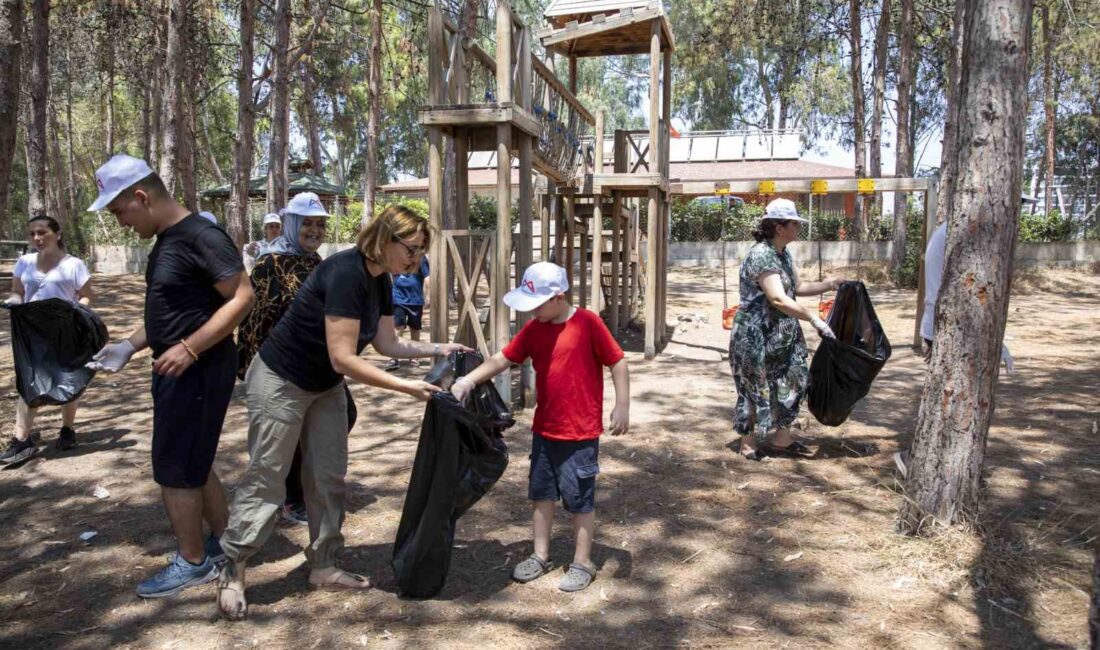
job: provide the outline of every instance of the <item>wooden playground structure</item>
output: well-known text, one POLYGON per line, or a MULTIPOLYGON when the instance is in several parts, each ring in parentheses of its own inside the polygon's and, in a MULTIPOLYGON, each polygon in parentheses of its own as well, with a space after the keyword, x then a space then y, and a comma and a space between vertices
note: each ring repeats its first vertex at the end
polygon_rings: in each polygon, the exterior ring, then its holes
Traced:
MULTIPOLYGON (((763 197, 795 193, 817 197, 836 193, 923 192, 928 236, 934 226, 936 187, 934 179, 910 178, 750 181, 681 181, 669 178, 673 35, 662 4, 648 0, 554 0, 544 13, 547 27, 536 35, 545 58, 536 57, 533 31, 514 15, 507 0, 498 0, 495 13, 495 55, 486 52, 434 6, 428 18, 428 103, 419 110, 419 121, 428 133, 429 157, 428 199, 431 224, 442 234, 432 241, 433 276, 431 301, 446 306, 452 287, 457 300, 454 308, 432 310, 432 341, 460 341, 488 355, 500 351, 530 316, 516 313, 515 323, 501 299, 533 261, 551 260, 568 270, 573 303, 600 313, 616 335, 641 317, 644 322, 644 354, 652 359, 671 338, 666 318, 668 249, 672 195, 693 196, 750 193, 763 197), (603 112, 591 113, 577 97, 577 63, 580 58, 649 54, 648 130, 616 130, 610 139, 605 133, 603 112), (488 151, 496 157, 496 231, 470 230, 469 155, 488 151), (454 196, 444 196, 444 139, 454 143, 454 196), (518 168, 518 233, 512 217, 513 158, 518 168), (535 197, 535 171, 546 177, 545 192, 535 197), (453 228, 444 229, 444 214, 452 215, 453 228), (639 214, 645 206, 644 233, 639 214)), ((519 374, 522 403, 534 404, 533 372, 527 367, 519 374)), ((512 384, 503 376, 496 385, 506 399, 511 399, 512 384)))
MULTIPOLYGON (((419 110, 419 120, 429 135, 429 217, 441 235, 432 241, 433 274, 432 303, 446 306, 452 278, 457 290, 457 314, 453 322, 450 308, 433 310, 431 340, 465 342, 488 354, 501 350, 513 334, 511 314, 501 299, 535 257, 533 224, 539 219, 539 260, 552 260, 568 269, 573 303, 603 313, 614 333, 627 326, 644 305, 646 357, 652 358, 669 337, 665 323, 667 237, 669 212, 668 149, 673 38, 661 3, 559 0, 546 9, 548 28, 539 35, 547 60, 534 56, 532 30, 515 16, 506 0, 500 0, 495 13, 496 56, 492 56, 467 37, 435 5, 428 14, 429 66, 428 104, 419 110), (604 169, 603 114, 593 115, 577 98, 577 59, 592 56, 611 56, 650 53, 649 128, 649 146, 639 146, 635 132, 615 132, 613 169, 604 169), (496 232, 472 232, 469 219, 468 153, 479 151, 497 152, 496 232), (444 138, 452 138, 455 155, 455 193, 450 203, 443 193, 444 138), (518 160, 518 233, 512 233, 511 157, 518 160), (648 200, 644 263, 635 200, 648 200), (547 177, 547 188, 535 215, 534 170, 547 177), (478 307, 479 291, 488 294, 487 323, 478 307), (453 215, 454 229, 443 229, 445 211, 453 215), (568 69, 565 83, 555 72, 556 64, 568 69), (605 214, 612 226, 605 234, 605 214)), ((520 377, 524 404, 533 403, 533 378, 528 368, 520 377)), ((506 379, 497 384, 507 400, 511 395, 511 385, 506 379)), ((515 328, 521 327, 530 315, 516 314, 515 328)))

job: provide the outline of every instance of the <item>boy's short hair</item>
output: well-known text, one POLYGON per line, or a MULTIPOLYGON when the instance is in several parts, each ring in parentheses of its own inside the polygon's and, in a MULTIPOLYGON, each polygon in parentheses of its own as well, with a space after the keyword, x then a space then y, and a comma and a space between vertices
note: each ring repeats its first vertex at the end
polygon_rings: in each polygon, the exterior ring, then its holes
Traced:
POLYGON ((143 178, 121 192, 116 198, 112 200, 112 203, 120 198, 127 200, 131 199, 137 190, 142 190, 154 200, 162 200, 168 198, 172 198, 166 186, 158 174, 154 172, 143 178))

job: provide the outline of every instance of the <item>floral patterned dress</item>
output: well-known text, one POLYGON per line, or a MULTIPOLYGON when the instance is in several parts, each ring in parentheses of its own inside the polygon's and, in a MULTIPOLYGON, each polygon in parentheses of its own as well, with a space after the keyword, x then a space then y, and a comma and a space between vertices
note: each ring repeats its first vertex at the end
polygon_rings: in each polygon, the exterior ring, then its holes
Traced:
POLYGON ((311 255, 266 254, 260 257, 251 274, 251 280, 255 296, 255 304, 240 325, 238 332, 238 378, 243 379, 250 363, 270 332, 289 309, 301 286, 322 260, 320 256, 315 253, 311 255))
POLYGON ((740 306, 735 317, 730 339, 729 356, 738 395, 734 415, 734 429, 742 435, 752 434, 760 444, 775 430, 789 427, 796 418, 808 384, 807 351, 799 320, 771 307, 759 283, 762 274, 778 273, 785 293, 793 299, 798 280, 789 251, 778 252, 768 240, 753 245, 740 268, 740 306))

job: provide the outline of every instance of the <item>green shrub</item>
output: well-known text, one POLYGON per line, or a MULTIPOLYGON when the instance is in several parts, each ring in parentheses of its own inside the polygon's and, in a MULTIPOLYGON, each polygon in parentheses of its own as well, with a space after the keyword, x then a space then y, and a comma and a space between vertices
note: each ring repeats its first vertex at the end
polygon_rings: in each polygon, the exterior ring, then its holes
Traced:
POLYGON ((1019 242, 1052 242, 1067 241, 1071 239, 1073 234, 1073 225, 1071 220, 1063 217, 1058 210, 1052 210, 1045 214, 1040 213, 1032 214, 1027 210, 1021 212, 1019 227, 1019 242))

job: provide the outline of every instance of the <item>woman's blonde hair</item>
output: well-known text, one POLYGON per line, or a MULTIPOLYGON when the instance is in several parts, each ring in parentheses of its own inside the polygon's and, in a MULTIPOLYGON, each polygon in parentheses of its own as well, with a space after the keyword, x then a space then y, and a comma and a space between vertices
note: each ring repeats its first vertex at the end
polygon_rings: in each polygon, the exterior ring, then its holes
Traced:
POLYGON ((409 239, 420 233, 424 234, 423 248, 427 249, 430 245, 432 236, 432 229, 428 222, 410 209, 398 204, 394 204, 387 207, 358 234, 356 247, 370 261, 380 264, 384 256, 384 248, 391 242, 409 239))

